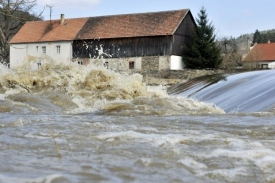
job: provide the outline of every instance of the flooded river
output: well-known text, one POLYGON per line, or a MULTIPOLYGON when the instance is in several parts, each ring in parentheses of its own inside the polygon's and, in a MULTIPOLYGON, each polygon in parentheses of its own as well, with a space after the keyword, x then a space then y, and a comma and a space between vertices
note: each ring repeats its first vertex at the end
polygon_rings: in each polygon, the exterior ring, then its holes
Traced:
POLYGON ((130 182, 208 182, 212 183, 231 182, 275 182, 275 120, 274 112, 268 103, 268 110, 243 111, 229 110, 218 103, 185 95, 183 89, 168 95, 163 87, 149 87, 142 83, 142 76, 137 74, 129 75, 116 73, 106 69, 92 66, 81 66, 75 65, 67 66, 58 65, 54 66, 43 66, 39 71, 30 71, 20 70, 15 72, 0 67, 0 183, 43 183, 130 182))

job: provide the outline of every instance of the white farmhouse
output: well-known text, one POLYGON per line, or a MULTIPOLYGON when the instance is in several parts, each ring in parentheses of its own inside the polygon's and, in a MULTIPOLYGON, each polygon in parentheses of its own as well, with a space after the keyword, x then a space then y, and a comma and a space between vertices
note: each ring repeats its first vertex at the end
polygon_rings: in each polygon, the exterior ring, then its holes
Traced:
POLYGON ((23 67, 31 69, 36 69, 40 67, 42 63, 49 62, 57 62, 70 63, 72 59, 72 42, 78 32, 89 18, 81 18, 71 19, 65 20, 62 13, 60 20, 39 21, 27 22, 12 39, 10 42, 10 65, 11 69, 23 66, 23 67))

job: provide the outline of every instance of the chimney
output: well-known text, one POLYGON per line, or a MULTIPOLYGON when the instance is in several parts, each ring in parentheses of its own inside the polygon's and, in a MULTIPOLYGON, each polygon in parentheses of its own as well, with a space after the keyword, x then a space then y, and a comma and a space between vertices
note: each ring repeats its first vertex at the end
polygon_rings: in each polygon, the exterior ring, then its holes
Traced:
POLYGON ((61 14, 60 19, 60 24, 63 25, 64 23, 64 14, 61 14))

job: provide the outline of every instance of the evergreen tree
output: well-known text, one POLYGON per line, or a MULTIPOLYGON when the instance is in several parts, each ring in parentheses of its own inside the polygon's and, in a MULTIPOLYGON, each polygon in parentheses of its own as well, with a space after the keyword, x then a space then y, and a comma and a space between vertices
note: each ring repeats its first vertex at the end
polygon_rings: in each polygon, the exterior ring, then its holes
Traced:
POLYGON ((262 42, 262 38, 261 33, 257 30, 256 30, 253 37, 252 46, 256 43, 261 43, 262 42))
POLYGON ((206 15, 206 11, 203 6, 202 8, 198 14, 198 18, 196 20, 197 25, 193 33, 193 38, 190 44, 184 49, 183 56, 183 61, 185 64, 187 68, 195 69, 216 68, 221 64, 222 60, 221 55, 221 51, 219 46, 216 42, 216 37, 214 33, 214 27, 212 23, 208 23, 207 14, 206 15))
POLYGON ((266 43, 270 41, 270 42, 274 43, 275 41, 275 32, 273 30, 263 31, 259 32, 261 31, 256 30, 253 36, 253 40, 251 46, 252 46, 256 43, 266 43))

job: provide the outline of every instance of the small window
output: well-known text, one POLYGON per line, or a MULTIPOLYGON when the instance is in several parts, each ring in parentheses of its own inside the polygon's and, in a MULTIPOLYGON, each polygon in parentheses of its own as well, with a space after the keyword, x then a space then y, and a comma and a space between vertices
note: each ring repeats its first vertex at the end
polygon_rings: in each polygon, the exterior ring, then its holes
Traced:
POLYGON ((46 54, 46 46, 42 46, 42 54, 46 54))
POLYGON ((108 70, 109 67, 109 63, 107 62, 106 62, 104 64, 104 68, 105 66, 108 70))
POLYGON ((131 61, 129 63, 129 69, 134 69, 135 67, 135 62, 131 61))
POLYGON ((57 45, 56 48, 57 53, 60 53, 60 50, 61 46, 59 45, 57 45))
POLYGON ((38 66, 38 70, 41 66, 41 62, 38 62, 37 64, 38 66))
POLYGON ((268 68, 268 64, 263 64, 262 63, 261 68, 266 69, 268 68))
POLYGON ((78 61, 78 63, 79 65, 83 65, 83 62, 82 61, 78 61))

